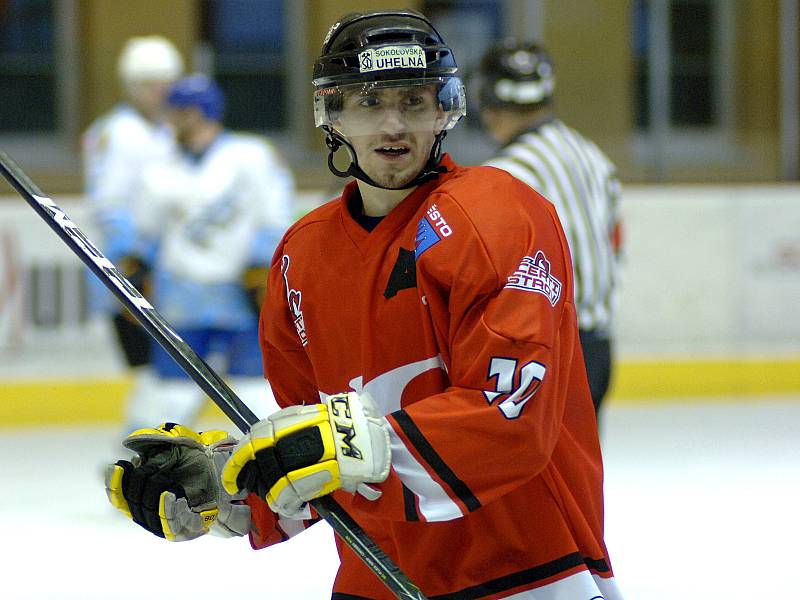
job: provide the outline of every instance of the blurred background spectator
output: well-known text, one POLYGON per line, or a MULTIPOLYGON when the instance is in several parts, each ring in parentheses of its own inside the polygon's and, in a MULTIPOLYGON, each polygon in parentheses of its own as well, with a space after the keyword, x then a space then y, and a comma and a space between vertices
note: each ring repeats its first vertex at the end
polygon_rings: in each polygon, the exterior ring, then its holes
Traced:
MULTIPOLYGON (((170 86, 183 72, 183 60, 172 43, 162 36, 140 36, 127 39, 118 59, 117 76, 124 95, 124 100, 92 123, 81 139, 86 195, 92 225, 98 230, 97 246, 145 296, 149 296, 151 249, 141 234, 139 225, 134 217, 136 204, 139 200, 141 174, 149 164, 159 164, 167 160, 176 150, 173 130, 166 118, 166 99, 170 86)), ((129 404, 147 403, 157 390, 150 366, 150 336, 88 269, 86 277, 90 308, 109 315, 120 353, 131 370, 133 381, 129 404)))
MULTIPOLYGON (((151 301, 178 334, 206 361, 231 378, 231 385, 256 415, 265 416, 276 410, 264 377, 258 338, 259 311, 265 294, 267 273, 274 249, 289 224, 294 192, 294 178, 280 152, 264 137, 228 131, 224 125, 225 98, 219 86, 206 75, 196 74, 179 79, 168 90, 167 107, 177 140, 177 151, 161 161, 147 165, 142 171, 133 213, 144 237, 154 245, 151 301)), ((157 342, 151 340, 153 368, 158 382, 148 396, 136 395, 126 410, 127 432, 167 421, 195 425, 206 396, 157 342)))

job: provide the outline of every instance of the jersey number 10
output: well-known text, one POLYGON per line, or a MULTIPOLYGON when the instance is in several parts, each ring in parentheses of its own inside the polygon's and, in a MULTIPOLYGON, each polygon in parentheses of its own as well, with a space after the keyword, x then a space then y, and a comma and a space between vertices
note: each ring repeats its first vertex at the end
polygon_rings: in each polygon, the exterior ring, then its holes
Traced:
POLYGON ((489 404, 493 404, 499 397, 506 396, 497 405, 506 418, 513 419, 519 417, 526 403, 534 396, 542 382, 547 368, 541 363, 532 361, 524 365, 517 374, 517 359, 494 357, 490 360, 488 382, 496 377, 496 391, 487 391, 483 392, 489 404))

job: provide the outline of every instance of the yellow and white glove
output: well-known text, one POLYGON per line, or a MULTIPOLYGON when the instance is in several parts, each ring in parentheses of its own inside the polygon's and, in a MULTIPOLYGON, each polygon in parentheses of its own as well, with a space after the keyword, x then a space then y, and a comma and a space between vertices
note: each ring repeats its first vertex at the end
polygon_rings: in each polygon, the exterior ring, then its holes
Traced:
POLYGON ((366 484, 383 482, 389 475, 391 456, 388 426, 369 396, 351 392, 331 396, 322 404, 286 407, 258 423, 236 445, 222 472, 222 485, 230 495, 245 490, 256 493, 267 501, 273 511, 289 518, 297 518, 307 501, 330 493, 340 488, 351 493, 358 493, 371 500, 376 500, 380 495, 380 491, 366 484))
POLYGON ((250 509, 244 502, 247 493, 228 494, 219 483, 219 475, 233 448, 236 440, 223 431, 213 430, 199 434, 186 427, 172 423, 165 423, 157 428, 133 431, 122 444, 138 454, 131 461, 121 460, 106 469, 106 491, 111 504, 147 530, 170 541, 190 540, 210 532, 225 537, 246 535, 250 528, 250 509))

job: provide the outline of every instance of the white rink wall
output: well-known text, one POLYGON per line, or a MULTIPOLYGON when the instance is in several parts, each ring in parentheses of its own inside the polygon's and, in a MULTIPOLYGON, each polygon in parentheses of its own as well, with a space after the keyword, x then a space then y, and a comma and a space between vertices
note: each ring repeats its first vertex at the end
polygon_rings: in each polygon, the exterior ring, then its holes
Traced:
MULTIPOLYGON (((619 353, 624 357, 763 355, 797 354, 800 350, 800 185, 717 186, 707 185, 674 185, 625 187, 622 204, 625 253, 624 280, 616 329, 619 353)), ((102 345, 103 330, 86 317, 80 262, 20 198, 9 195, 0 198, 0 354, 21 349, 68 347, 80 338, 83 349, 102 345)), ((96 239, 81 198, 72 196, 54 198, 90 239, 96 239)), ((320 194, 304 193, 297 205, 313 206, 320 194)))
POLYGON ((620 350, 623 355, 706 355, 779 354, 800 352, 800 185, 719 186, 701 185, 693 186, 632 186, 625 188, 622 204, 625 232, 625 269, 617 328, 620 350))

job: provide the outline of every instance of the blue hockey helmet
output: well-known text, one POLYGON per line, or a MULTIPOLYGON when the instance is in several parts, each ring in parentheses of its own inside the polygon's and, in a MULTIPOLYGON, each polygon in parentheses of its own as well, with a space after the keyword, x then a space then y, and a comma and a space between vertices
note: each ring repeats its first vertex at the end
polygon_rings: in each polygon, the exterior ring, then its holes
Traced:
POLYGON ((221 121, 224 113, 224 106, 225 102, 224 95, 221 89, 214 81, 204 74, 193 74, 179 80, 172 85, 167 96, 168 105, 175 108, 197 107, 207 119, 221 121))

